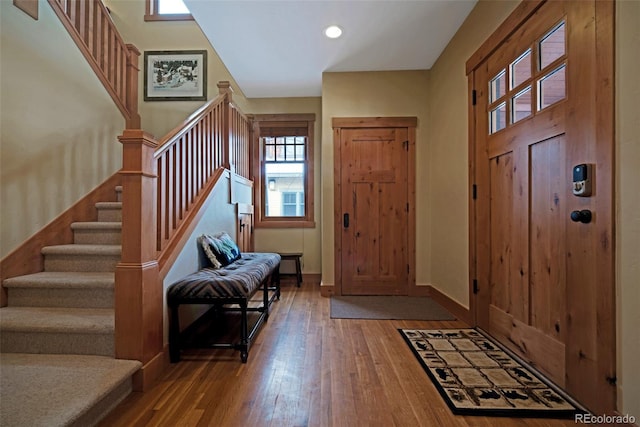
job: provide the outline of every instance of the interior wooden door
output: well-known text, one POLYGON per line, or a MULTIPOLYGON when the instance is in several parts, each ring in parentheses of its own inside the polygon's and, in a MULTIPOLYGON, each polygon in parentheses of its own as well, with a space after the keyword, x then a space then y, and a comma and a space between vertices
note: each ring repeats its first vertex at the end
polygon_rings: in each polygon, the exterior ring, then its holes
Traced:
POLYGON ((469 77, 477 96, 473 112, 472 169, 477 187, 477 198, 472 209, 472 257, 476 262, 477 295, 474 302, 477 324, 535 366, 597 414, 615 409, 615 346, 613 248, 613 195, 612 71, 612 2, 581 1, 549 2, 526 3, 512 15, 519 22, 507 21, 498 32, 509 37, 489 40, 496 45, 481 48, 488 53, 473 70, 469 77), (589 164, 591 194, 573 195, 573 170, 580 164, 589 164), (586 218, 586 210, 592 215, 589 222, 586 218))
POLYGON ((254 247, 253 231, 254 229, 254 209, 253 205, 239 203, 236 204, 237 226, 237 243, 241 252, 254 252, 254 247))
POLYGON ((340 129, 338 149, 340 153, 339 178, 340 197, 337 209, 341 212, 340 235, 341 259, 341 293, 345 295, 407 295, 409 271, 408 226, 409 222, 408 181, 408 150, 409 140, 407 127, 346 127, 340 129))

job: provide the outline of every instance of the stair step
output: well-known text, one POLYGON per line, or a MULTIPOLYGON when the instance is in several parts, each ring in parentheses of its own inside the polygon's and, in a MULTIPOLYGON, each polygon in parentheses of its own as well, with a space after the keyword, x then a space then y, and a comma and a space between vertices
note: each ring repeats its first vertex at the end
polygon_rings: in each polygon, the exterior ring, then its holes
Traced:
POLYGON ((44 269, 48 272, 114 272, 117 264, 121 257, 121 245, 101 245, 69 244, 44 247, 41 252, 44 256, 44 269))
POLYGON ((0 346, 3 353, 37 353, 60 354, 82 354, 89 355, 114 356, 114 309, 104 309, 33 307, 2 307, 0 311, 0 346))
POLYGON ((122 222, 78 222, 70 224, 74 234, 74 244, 96 244, 119 245, 121 244, 121 240, 122 222))
POLYGON ((43 354, 0 354, 0 363, 2 367, 0 372, 2 411, 0 411, 0 426, 88 426, 95 425, 132 391, 132 375, 140 369, 141 363, 137 361, 116 359, 99 356, 57 355, 43 354))
POLYGON ((95 206, 98 212, 98 221, 113 222, 122 222, 122 202, 96 202, 95 206))
POLYGON ((38 273, 6 279, 3 283, 8 293, 8 305, 12 307, 65 307, 88 308, 114 308, 114 290, 115 274, 111 272, 42 272, 38 273))

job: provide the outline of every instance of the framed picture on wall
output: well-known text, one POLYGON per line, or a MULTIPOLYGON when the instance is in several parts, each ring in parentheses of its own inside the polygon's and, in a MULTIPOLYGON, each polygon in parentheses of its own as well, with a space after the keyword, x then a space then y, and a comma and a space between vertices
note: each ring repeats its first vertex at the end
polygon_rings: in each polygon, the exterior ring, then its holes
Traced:
POLYGON ((144 51, 144 101, 205 101, 207 97, 207 50, 183 50, 179 51, 144 51))

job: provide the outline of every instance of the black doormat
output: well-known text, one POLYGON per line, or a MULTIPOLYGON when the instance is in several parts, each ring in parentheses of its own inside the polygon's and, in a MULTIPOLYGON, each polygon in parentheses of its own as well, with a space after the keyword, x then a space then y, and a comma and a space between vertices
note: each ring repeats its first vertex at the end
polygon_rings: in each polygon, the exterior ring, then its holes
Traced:
POLYGON ((335 319, 383 319, 406 320, 456 320, 453 315, 431 298, 427 297, 389 296, 332 296, 330 303, 330 318, 335 319))
POLYGON ((558 389, 532 369, 520 363, 506 352, 495 342, 477 330, 473 329, 443 329, 433 330, 411 329, 398 329, 454 414, 467 415, 521 417, 573 418, 576 414, 587 412, 576 405, 558 389))

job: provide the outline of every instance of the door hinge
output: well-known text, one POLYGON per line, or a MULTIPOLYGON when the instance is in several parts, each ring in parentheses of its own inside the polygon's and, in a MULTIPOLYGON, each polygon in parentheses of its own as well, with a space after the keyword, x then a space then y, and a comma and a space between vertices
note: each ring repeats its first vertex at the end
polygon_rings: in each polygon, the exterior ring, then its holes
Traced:
POLYGON ((477 279, 473 279, 473 293, 476 294, 478 293, 478 283, 477 279))
POLYGON ((475 106, 477 102, 477 93, 475 89, 473 90, 472 91, 472 105, 474 105, 475 106))
POLYGON ((407 151, 408 151, 409 145, 409 141, 407 140, 406 139, 403 143, 403 148, 407 151))
POLYGON ((406 206, 406 211, 408 214, 409 210, 409 203, 407 203, 406 206))
POLYGON ((612 386, 616 386, 617 384, 617 378, 615 375, 611 377, 606 377, 606 381, 612 386))
POLYGON ((473 200, 476 200, 477 198, 477 186, 478 185, 474 184, 472 186, 472 196, 473 200))
POLYGON ((410 272, 410 267, 407 263, 407 274, 411 273, 410 272))

